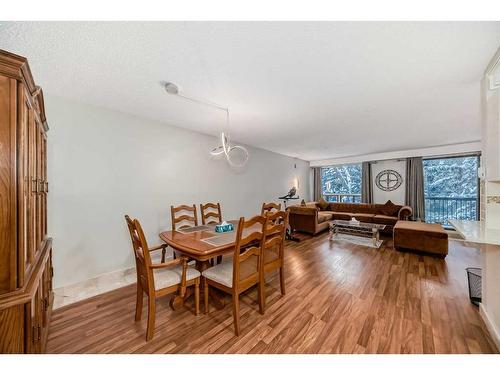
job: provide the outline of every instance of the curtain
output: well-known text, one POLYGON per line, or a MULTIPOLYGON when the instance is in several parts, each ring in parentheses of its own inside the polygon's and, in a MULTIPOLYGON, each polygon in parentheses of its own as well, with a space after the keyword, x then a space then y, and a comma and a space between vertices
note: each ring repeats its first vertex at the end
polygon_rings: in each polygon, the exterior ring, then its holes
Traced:
POLYGON ((361 195, 361 203, 372 203, 373 201, 372 177, 371 163, 369 162, 362 162, 362 173, 361 190, 362 188, 361 195))
POLYGON ((416 221, 425 221, 425 208, 424 185, 423 162, 421 157, 406 158, 406 205, 410 206, 413 211, 412 218, 416 221))
POLYGON ((315 202, 319 201, 322 196, 321 185, 321 167, 313 167, 313 198, 315 202))

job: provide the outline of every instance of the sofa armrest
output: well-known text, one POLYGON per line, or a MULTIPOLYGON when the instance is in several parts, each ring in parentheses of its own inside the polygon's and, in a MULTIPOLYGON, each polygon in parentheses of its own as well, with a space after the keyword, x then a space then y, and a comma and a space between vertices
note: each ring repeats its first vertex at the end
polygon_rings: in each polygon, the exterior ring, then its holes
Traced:
POLYGON ((412 215, 412 208, 409 206, 404 206, 399 210, 398 215, 398 219, 401 220, 408 220, 412 215))
POLYGON ((306 215, 313 216, 317 216, 318 211, 317 207, 310 205, 302 206, 298 205, 294 205, 287 208, 287 209, 290 213, 291 214, 306 215))
POLYGON ((289 213, 289 224, 292 231, 296 231, 308 233, 314 235, 318 232, 318 209, 315 203, 309 203, 304 206, 300 205, 294 205, 287 208, 287 210, 289 213))

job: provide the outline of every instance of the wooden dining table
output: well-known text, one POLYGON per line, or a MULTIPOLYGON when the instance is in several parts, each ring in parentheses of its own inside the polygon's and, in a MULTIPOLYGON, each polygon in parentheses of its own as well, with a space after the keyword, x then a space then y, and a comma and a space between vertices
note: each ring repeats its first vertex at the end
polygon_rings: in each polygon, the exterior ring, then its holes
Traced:
MULTIPOLYGON (((192 259, 196 262, 195 268, 201 272, 212 266, 210 260, 220 256, 233 253, 236 241, 236 235, 238 224, 238 220, 232 220, 227 222, 234 224, 234 230, 229 232, 219 233, 215 231, 215 224, 200 225, 188 228, 162 232, 160 234, 160 239, 173 248, 176 253, 186 256, 192 259)), ((224 301, 222 296, 214 288, 210 288, 210 294, 211 300, 218 310, 224 307, 224 301)), ((193 291, 187 291, 183 299, 178 295, 173 296, 170 302, 171 309, 177 310, 182 307, 185 299, 191 295, 193 291)), ((245 229, 245 231, 254 231, 258 229, 250 227, 245 229)))

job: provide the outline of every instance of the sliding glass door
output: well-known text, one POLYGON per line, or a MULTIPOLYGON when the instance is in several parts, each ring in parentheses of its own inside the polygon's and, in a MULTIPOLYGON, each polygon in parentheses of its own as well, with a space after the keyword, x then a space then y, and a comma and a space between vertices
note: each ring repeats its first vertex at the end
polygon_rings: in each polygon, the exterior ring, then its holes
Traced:
POLYGON ((424 159, 423 163, 424 171, 425 213, 425 218, 426 222, 437 223, 448 225, 448 219, 473 220, 479 220, 479 185, 477 171, 479 164, 479 155, 464 156, 424 159))

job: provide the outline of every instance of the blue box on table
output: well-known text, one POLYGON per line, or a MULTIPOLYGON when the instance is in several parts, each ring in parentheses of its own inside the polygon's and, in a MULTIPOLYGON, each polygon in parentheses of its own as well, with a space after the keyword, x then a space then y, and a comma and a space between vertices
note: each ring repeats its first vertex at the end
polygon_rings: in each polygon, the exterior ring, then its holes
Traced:
POLYGON ((219 233, 227 232, 235 230, 234 229, 234 225, 231 223, 224 222, 215 226, 215 231, 219 233))

